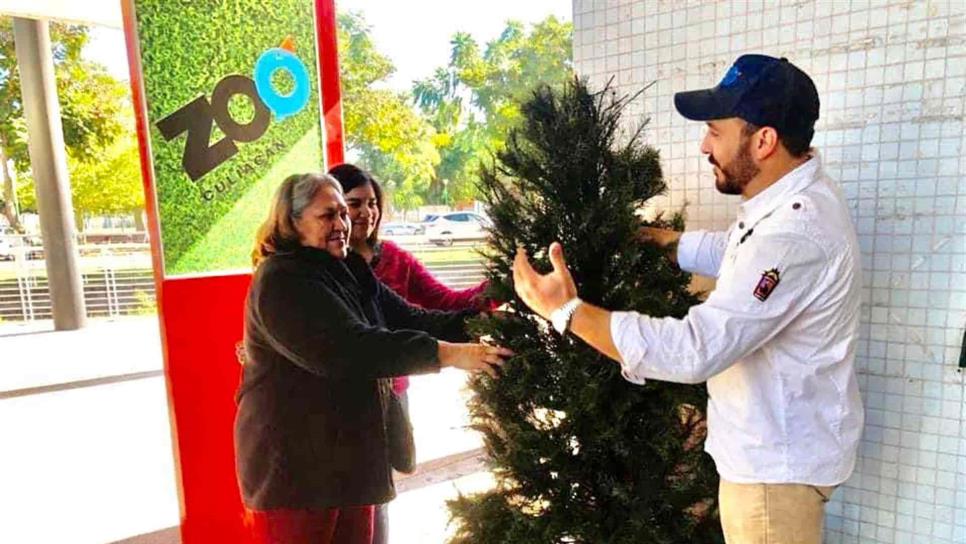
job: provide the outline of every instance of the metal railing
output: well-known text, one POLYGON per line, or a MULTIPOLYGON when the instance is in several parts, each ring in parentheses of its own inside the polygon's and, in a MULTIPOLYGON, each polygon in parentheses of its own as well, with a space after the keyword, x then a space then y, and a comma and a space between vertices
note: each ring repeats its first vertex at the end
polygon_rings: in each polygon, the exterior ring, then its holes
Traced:
MULTIPOLYGON (((89 317, 113 317, 150 314, 156 311, 155 288, 151 266, 150 249, 148 243, 88 243, 79 245, 80 261, 86 308, 89 317)), ((0 246, 0 322, 26 322, 53 318, 45 266, 42 257, 42 247, 34 240, 6 235, 2 239, 15 241, 17 245, 0 246)), ((441 282, 453 288, 466 288, 477 284, 485 277, 482 262, 472 253, 465 251, 455 261, 447 261, 441 252, 457 252, 475 247, 475 244, 462 244, 444 248, 424 243, 416 237, 398 237, 397 242, 427 262, 427 267, 441 282)))

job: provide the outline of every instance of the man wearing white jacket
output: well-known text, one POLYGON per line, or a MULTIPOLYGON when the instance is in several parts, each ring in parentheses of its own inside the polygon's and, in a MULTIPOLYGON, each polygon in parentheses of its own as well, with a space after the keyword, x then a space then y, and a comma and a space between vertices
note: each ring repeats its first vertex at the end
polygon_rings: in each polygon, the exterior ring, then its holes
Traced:
POLYGON ((705 302, 692 308, 684 318, 655 318, 633 312, 607 311, 581 301, 558 243, 549 248, 554 271, 544 276, 535 272, 521 249, 514 265, 515 285, 521 299, 563 334, 569 330, 621 364, 623 376, 635 384, 650 379, 687 383, 707 382, 709 394, 707 452, 714 458, 721 480, 719 495, 722 526, 729 544, 787 543, 820 544, 825 504, 835 488, 853 472, 864 413, 853 368, 860 307, 860 251, 841 188, 824 173, 818 154, 810 146, 820 106, 813 80, 786 60, 760 55, 740 56, 716 88, 676 94, 675 106, 684 117, 707 122, 707 133, 700 149, 714 166, 717 190, 742 197, 737 219, 727 231, 678 233, 657 229, 643 229, 642 238, 667 248, 682 269, 718 279, 716 287, 705 302))

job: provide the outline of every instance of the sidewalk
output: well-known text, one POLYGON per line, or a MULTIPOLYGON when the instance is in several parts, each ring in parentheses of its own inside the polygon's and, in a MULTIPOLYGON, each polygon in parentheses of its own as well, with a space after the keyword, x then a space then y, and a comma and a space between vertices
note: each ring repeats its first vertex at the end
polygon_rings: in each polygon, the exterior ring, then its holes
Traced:
POLYGON ((52 322, 45 321, 23 324, 0 323, 0 392, 32 388, 146 372, 161 372, 162 360, 158 318, 154 315, 113 320, 101 319, 91 320, 89 326, 77 331, 53 332, 52 322))
MULTIPOLYGON (((29 327, 0 325, 0 506, 0 542, 22 544, 104 544, 156 532, 152 538, 133 539, 129 542, 167 544, 177 543, 177 532, 168 530, 180 523, 157 322, 155 316, 111 321, 95 321, 83 331, 43 332, 44 323, 29 327)), ((392 544, 441 543, 450 532, 445 501, 460 492, 469 493, 492 486, 490 474, 482 470, 478 460, 463 457, 460 463, 400 481, 400 497, 390 506, 392 544)), ((410 394, 418 457, 421 463, 478 449, 481 444, 476 432, 468 431, 463 374, 446 371, 438 375, 413 378, 410 394)))

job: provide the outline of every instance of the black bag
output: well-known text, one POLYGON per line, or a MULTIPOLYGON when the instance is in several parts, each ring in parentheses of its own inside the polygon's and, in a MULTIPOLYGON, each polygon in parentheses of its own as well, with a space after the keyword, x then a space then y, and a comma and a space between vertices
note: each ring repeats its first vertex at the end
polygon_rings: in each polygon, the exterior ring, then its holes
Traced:
POLYGON ((396 470, 403 473, 410 474, 414 472, 416 467, 415 458, 415 446, 412 427, 409 418, 408 410, 401 399, 395 392, 390 390, 387 414, 387 428, 390 464, 396 470))

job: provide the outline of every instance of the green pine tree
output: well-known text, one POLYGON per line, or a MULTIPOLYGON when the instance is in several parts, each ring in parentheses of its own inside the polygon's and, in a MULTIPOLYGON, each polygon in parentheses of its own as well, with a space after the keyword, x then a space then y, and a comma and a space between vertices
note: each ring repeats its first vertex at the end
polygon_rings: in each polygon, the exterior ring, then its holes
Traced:
MULTIPOLYGON (((539 88, 522 107, 525 122, 510 134, 508 145, 480 175, 480 189, 493 222, 488 263, 492 295, 509 302, 509 313, 477 322, 478 332, 517 352, 496 381, 484 376, 474 378, 471 408, 475 428, 482 432, 498 486, 491 492, 458 498, 449 504, 458 529, 452 544, 563 543, 722 543, 717 513, 717 473, 703 449, 707 392, 703 385, 679 385, 650 380, 644 387, 622 379, 619 366, 571 335, 561 338, 514 295, 511 268, 518 244, 526 249, 541 272, 550 271, 547 249, 552 241, 560 241, 583 300, 611 309, 634 310, 653 316, 683 316, 698 299, 686 289, 690 279, 656 249, 636 241, 635 235, 642 222, 637 213, 645 202, 666 190, 656 149, 642 144, 643 121, 635 133, 622 132, 621 115, 635 96, 619 98, 609 87, 594 94, 577 78, 560 89, 539 88)), ((681 216, 657 223, 682 227, 681 216)))

